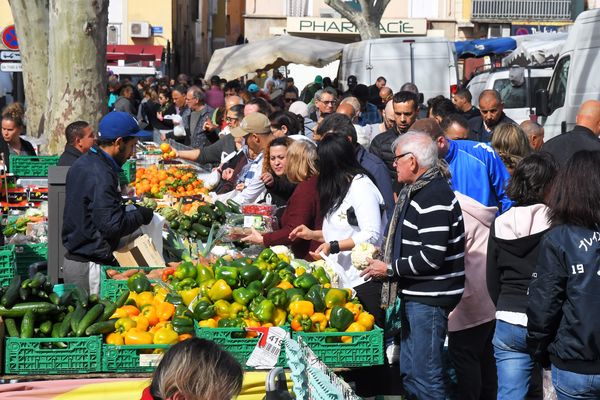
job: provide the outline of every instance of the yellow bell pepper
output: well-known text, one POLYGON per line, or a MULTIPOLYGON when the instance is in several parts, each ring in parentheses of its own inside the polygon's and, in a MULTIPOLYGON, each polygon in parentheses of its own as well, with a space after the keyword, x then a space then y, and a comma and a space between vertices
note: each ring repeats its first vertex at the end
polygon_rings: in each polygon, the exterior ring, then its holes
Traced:
POLYGON ((264 323, 260 326, 265 327, 273 327, 273 324, 269 322, 265 323, 264 323))
POLYGON ((179 336, 173 329, 172 325, 169 324, 162 328, 161 328, 154 333, 153 342, 155 344, 176 344, 179 340, 179 336))
POLYGON ((142 315, 148 319, 149 326, 154 326, 159 322, 159 318, 156 309, 153 305, 145 305, 142 310, 141 315, 142 315))
POLYGON ((232 290, 225 280, 219 278, 213 285, 209 290, 208 295, 211 301, 215 302, 219 300, 232 300, 232 290))
MULTIPOLYGON (((346 330, 346 332, 364 332, 366 331, 365 327, 360 324, 356 322, 353 322, 346 330)), ((342 336, 340 340, 344 343, 352 343, 352 336, 342 336)))
MULTIPOLYGON (((258 321, 252 319, 246 318, 244 321, 247 327, 261 327, 261 323, 258 321)), ((246 338, 254 338, 258 337, 258 332, 252 331, 247 331, 246 334, 246 338)))
POLYGON ((113 314, 110 318, 111 319, 113 319, 118 318, 116 319, 124 318, 128 318, 129 316, 129 315, 126 310, 121 307, 122 308, 117 308, 113 314))
POLYGON ((362 311, 363 313, 363 308, 361 304, 350 302, 349 302, 344 305, 344 307, 352 312, 354 316, 354 321, 357 321, 359 316, 362 311))
POLYGON ((124 318, 120 318, 116 321, 115 326, 115 330, 117 333, 124 334, 130 330, 136 327, 136 322, 131 319, 132 318, 126 317, 124 318))
POLYGON ((285 254, 281 253, 276 255, 280 261, 283 261, 289 264, 290 262, 290 257, 285 254))
POLYGON ((314 306, 312 302, 304 300, 296 301, 289 304, 289 312, 292 317, 305 315, 309 317, 314 314, 314 306))
POLYGON ((373 315, 365 311, 364 311, 360 313, 356 322, 363 326, 364 326, 366 331, 369 331, 373 329, 375 323, 375 319, 373 315))
POLYGON ((166 297, 168 293, 168 292, 165 288, 158 286, 160 285, 155 285, 154 288, 154 305, 157 306, 165 302, 166 297))
POLYGON ((159 321, 167 321, 171 319, 174 314, 175 310, 175 306, 172 304, 167 302, 163 302, 156 307, 156 310, 159 321))
POLYGON ((284 280, 280 282, 276 287, 286 290, 288 289, 292 289, 294 286, 288 281, 284 280))
POLYGON ((218 326, 218 324, 216 320, 212 318, 208 318, 210 319, 203 320, 198 322, 198 326, 200 327, 209 328, 217 328, 218 326))
POLYGON ((327 326, 328 322, 328 320, 324 313, 314 313, 310 318, 313 324, 312 325, 311 331, 316 332, 324 332, 327 326))
POLYGON ((137 304, 137 293, 131 290, 125 304, 132 305, 137 304))
POLYGON ((123 345, 124 341, 122 335, 114 332, 106 336, 105 342, 106 344, 115 345, 123 345))
POLYGON ((166 326, 168 322, 162 321, 151 327, 148 331, 149 332, 153 334, 154 334, 160 329, 166 326))
POLYGON ((153 344, 153 336, 151 333, 143 331, 137 328, 131 328, 125 335, 125 344, 128 345, 153 344))
POLYGON ((296 276, 300 276, 304 274, 305 272, 306 274, 306 269, 302 267, 297 267, 295 270, 295 272, 296 276))
POLYGON ((148 329, 149 325, 149 320, 143 315, 138 315, 130 318, 136 323, 136 327, 138 330, 145 331, 148 329))
POLYGON ((273 322, 275 326, 281 326, 285 324, 286 323, 287 313, 286 311, 280 308, 275 308, 275 310, 273 314, 273 322))
POLYGON ((143 306, 149 304, 153 304, 154 298, 154 296, 152 292, 146 291, 138 294, 137 295, 135 300, 136 302, 137 307, 141 309, 142 307, 143 306))
POLYGON ((197 297, 200 291, 200 287, 198 287, 187 290, 182 290, 177 292, 182 298, 183 303, 187 306, 189 306, 193 300, 197 297))

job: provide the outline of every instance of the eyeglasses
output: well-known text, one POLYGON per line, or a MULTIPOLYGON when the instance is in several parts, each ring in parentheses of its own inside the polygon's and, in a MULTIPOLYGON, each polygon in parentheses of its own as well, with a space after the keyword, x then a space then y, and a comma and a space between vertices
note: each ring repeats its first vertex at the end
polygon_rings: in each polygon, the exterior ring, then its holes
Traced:
POLYGON ((335 104, 335 101, 331 100, 333 101, 326 101, 318 100, 322 103, 327 105, 331 105, 335 104))
POLYGON ((411 152, 407 152, 403 153, 399 155, 394 157, 393 160, 393 164, 397 163, 397 161, 407 155, 412 154, 414 154, 411 152))
POLYGON ((297 98, 284 98, 284 101, 287 102, 294 102, 298 100, 297 98))
POLYGON ((230 122, 237 121, 238 119, 238 118, 226 116, 228 117, 225 118, 226 122, 230 122))

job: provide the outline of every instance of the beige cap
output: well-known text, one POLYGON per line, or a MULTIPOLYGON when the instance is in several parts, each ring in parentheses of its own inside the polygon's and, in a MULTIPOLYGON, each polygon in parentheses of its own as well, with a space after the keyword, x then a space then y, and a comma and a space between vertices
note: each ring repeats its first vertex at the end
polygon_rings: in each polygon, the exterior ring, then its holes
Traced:
POLYGON ((263 114, 258 112, 254 112, 249 114, 245 116, 243 120, 241 121, 240 126, 236 127, 231 130, 231 135, 236 138, 243 137, 251 133, 264 134, 271 132, 269 119, 263 114))

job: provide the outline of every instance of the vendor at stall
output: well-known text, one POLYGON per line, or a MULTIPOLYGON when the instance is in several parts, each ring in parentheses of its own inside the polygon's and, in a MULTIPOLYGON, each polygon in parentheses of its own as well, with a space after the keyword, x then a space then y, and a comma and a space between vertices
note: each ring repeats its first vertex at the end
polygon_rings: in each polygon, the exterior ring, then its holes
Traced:
POLYGON ((24 111, 23 106, 19 103, 13 103, 5 108, 2 113, 1 127, 2 133, 2 140, 0 140, 0 152, 2 155, 4 163, 8 168, 9 164, 9 157, 14 155, 35 156, 35 151, 31 143, 21 138, 20 135, 24 133, 25 128, 24 121, 24 111))
POLYGON ((90 149, 95 144, 95 134, 92 127, 85 121, 76 121, 71 123, 67 126, 65 131, 66 143, 64 151, 61 155, 58 162, 57 166, 71 166, 76 160, 90 149))
POLYGON ((65 255, 62 270, 65 284, 75 284, 93 293, 97 293, 99 288, 100 265, 115 265, 113 251, 117 250, 121 238, 131 234, 143 225, 149 224, 154 216, 151 208, 139 207, 130 211, 125 210, 119 189, 119 173, 123 164, 134 152, 138 137, 148 135, 147 131, 141 131, 135 119, 126 112, 109 112, 99 123, 97 144, 75 162, 68 171, 66 183, 66 195, 62 235, 63 244, 67 251, 65 255))

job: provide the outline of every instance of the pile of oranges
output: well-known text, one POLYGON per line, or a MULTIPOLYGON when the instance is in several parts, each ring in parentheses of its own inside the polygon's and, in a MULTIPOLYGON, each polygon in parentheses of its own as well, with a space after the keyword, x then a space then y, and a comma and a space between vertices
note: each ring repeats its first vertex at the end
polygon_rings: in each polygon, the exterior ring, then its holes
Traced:
POLYGON ((166 194, 170 194, 176 196, 184 196, 203 195, 208 193, 208 189, 203 186, 203 182, 199 180, 193 170, 189 168, 172 166, 165 169, 159 169, 155 164, 147 168, 139 168, 136 172, 136 179, 134 183, 137 196, 145 195, 149 197, 161 198, 166 194))
POLYGON ((170 160, 176 158, 176 153, 174 149, 172 149, 169 143, 164 142, 160 144, 160 149, 162 152, 162 156, 163 160, 170 160))

